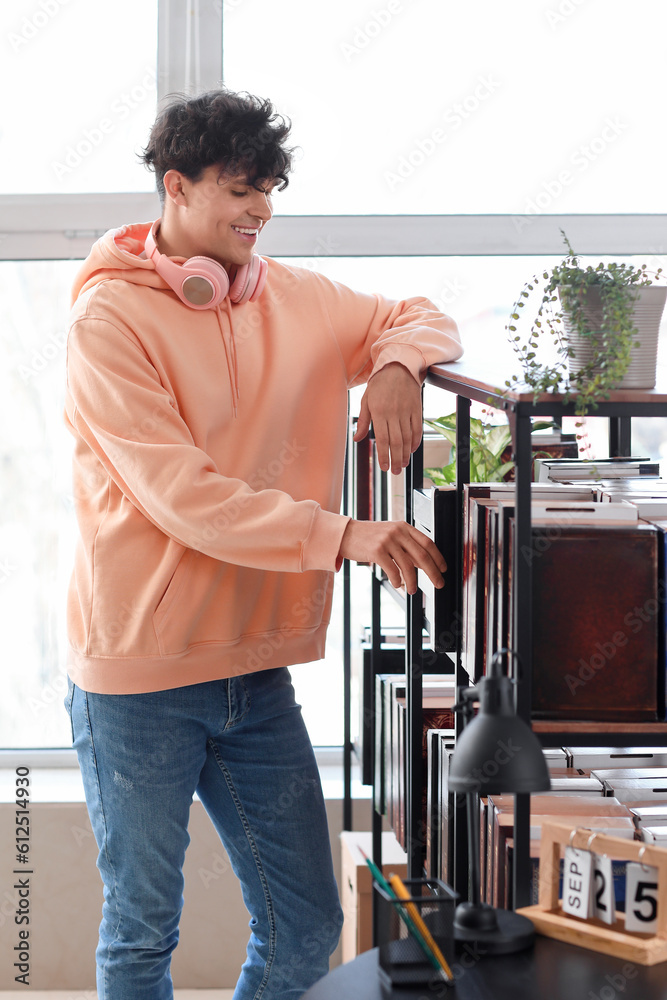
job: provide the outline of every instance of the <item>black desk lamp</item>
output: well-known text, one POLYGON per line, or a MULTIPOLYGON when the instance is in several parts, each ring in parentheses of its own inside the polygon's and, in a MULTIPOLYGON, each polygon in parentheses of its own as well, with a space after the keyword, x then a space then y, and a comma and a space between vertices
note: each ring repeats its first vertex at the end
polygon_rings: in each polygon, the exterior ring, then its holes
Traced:
POLYGON ((448 784, 449 792, 466 794, 472 901, 459 904, 455 913, 454 930, 456 941, 481 944, 485 954, 499 954, 517 951, 530 946, 534 939, 534 927, 530 920, 514 912, 495 908, 480 901, 480 867, 478 795, 507 793, 529 793, 550 790, 551 783, 541 745, 530 727, 516 714, 513 681, 501 671, 502 654, 517 655, 503 648, 493 656, 489 674, 481 679, 476 687, 459 688, 456 709, 464 714, 465 726, 451 758, 448 784), (480 704, 478 713, 473 719, 473 704, 478 700, 480 704))

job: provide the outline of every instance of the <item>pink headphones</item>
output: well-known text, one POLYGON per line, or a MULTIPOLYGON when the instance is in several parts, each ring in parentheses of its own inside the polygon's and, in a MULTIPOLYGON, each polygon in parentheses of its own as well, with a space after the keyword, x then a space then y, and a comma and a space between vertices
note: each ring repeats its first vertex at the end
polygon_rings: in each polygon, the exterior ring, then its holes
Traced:
POLYGON ((145 242, 146 254, 153 262, 158 273, 186 305, 199 310, 215 308, 229 294, 231 301, 238 304, 256 300, 264 289, 268 268, 267 261, 254 253, 249 265, 233 266, 229 275, 222 265, 208 257, 194 256, 180 265, 158 251, 155 237, 161 220, 159 219, 152 225, 145 242))

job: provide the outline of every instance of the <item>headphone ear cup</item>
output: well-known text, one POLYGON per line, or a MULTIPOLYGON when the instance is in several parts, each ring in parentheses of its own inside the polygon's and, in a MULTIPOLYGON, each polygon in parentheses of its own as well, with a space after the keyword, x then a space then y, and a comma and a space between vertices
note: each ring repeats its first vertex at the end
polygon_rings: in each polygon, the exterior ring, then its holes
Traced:
POLYGON ((181 267, 181 271, 186 273, 191 272, 182 282, 181 295, 189 305, 196 309, 211 309, 220 304, 229 292, 229 278, 224 268, 217 262, 209 258, 201 256, 196 256, 187 260, 181 267))
POLYGON ((229 293, 231 301, 236 304, 242 304, 249 301, 255 301, 261 293, 264 287, 268 270, 267 262, 258 255, 253 255, 249 264, 235 269, 231 286, 229 293))

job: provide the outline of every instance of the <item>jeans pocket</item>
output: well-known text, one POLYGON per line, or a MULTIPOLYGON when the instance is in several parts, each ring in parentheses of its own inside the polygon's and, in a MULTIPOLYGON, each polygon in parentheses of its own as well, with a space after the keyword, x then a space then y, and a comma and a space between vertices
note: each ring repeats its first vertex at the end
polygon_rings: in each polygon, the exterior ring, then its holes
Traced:
POLYGON ((64 700, 64 705, 70 719, 72 746, 75 740, 72 717, 72 705, 75 686, 68 674, 67 678, 68 688, 67 694, 64 700))

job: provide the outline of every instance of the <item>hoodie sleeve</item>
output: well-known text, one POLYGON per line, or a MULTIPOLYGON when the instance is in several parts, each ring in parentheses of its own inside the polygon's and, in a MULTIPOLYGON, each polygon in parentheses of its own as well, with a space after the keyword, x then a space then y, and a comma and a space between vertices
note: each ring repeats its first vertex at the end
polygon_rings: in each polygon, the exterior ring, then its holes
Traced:
POLYGON ((124 496, 156 527, 179 543, 223 561, 266 570, 299 572, 314 569, 339 569, 338 551, 348 518, 322 509, 315 500, 294 501, 287 493, 273 489, 255 491, 244 481, 222 475, 209 455, 197 447, 186 424, 142 347, 107 320, 88 317, 74 321, 68 336, 65 418, 81 444, 75 457, 75 475, 86 484, 85 495, 96 492, 101 464, 111 482, 107 499, 96 503, 120 504, 124 496))
POLYGON ((318 291, 327 313, 345 365, 349 387, 367 382, 370 377, 390 362, 398 362, 408 369, 415 379, 421 384, 429 367, 433 364, 457 360, 462 356, 463 350, 457 325, 453 319, 439 311, 431 301, 422 297, 413 297, 400 301, 388 299, 378 294, 361 293, 313 272, 318 285, 318 291))

